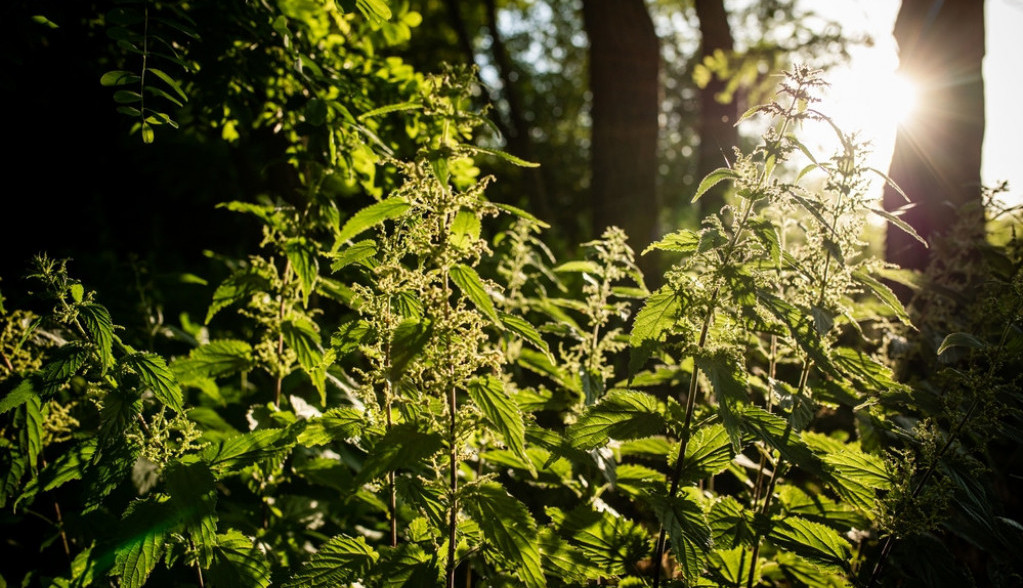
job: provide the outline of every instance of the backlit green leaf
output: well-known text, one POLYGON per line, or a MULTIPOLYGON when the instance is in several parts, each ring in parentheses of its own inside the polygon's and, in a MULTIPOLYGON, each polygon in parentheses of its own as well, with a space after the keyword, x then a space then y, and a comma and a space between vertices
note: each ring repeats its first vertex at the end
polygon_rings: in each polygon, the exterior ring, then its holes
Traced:
POLYGON ((101 373, 105 373, 114 363, 112 352, 114 333, 114 326, 110 315, 106 308, 98 304, 92 303, 79 306, 79 318, 84 328, 96 346, 102 367, 101 373))
POLYGON ((620 389, 611 391, 599 403, 588 408, 567 431, 568 438, 574 447, 581 449, 591 449, 604 445, 612 438, 620 440, 645 437, 663 433, 665 425, 662 406, 655 397, 642 392, 620 389))
POLYGON ((372 547, 368 545, 363 537, 350 537, 346 535, 338 535, 321 545, 315 554, 294 574, 283 584, 284 588, 304 588, 331 587, 358 580, 378 560, 379 555, 372 547))
POLYGON ((503 487, 493 482, 485 482, 470 488, 464 499, 464 506, 472 518, 479 526, 487 542, 494 546, 501 558, 518 577, 524 586, 532 588, 547 586, 541 567, 540 552, 537 543, 536 523, 524 505, 507 493, 503 487))
POLYGON ((149 353, 136 353, 123 358, 122 363, 137 374, 142 384, 149 388, 160 402, 178 412, 182 412, 182 396, 181 389, 172 371, 168 368, 164 359, 157 355, 149 353))
POLYGON ((309 295, 313 292, 318 273, 318 262, 315 249, 304 239, 294 239, 288 241, 284 246, 285 253, 295 273, 298 277, 304 305, 308 305, 309 295))
POLYGON ((530 460, 525 451, 525 427, 522 415, 515 403, 505 392, 503 383, 497 378, 492 376, 487 376, 473 379, 467 387, 469 395, 487 419, 501 435, 508 447, 528 464, 530 460))
POLYGON ((399 197, 394 197, 375 203, 359 211, 349 218, 342 227, 336 239, 337 243, 343 243, 364 231, 391 219, 401 216, 410 206, 406 199, 399 197))
POLYGON ((430 456, 441 448, 442 440, 438 434, 420 431, 413 423, 404 423, 392 427, 372 448, 356 478, 360 484, 373 480, 387 472, 402 468, 417 467, 421 461, 430 456))
POLYGON ((335 259, 331 266, 331 270, 336 272, 349 265, 368 259, 375 255, 377 251, 376 244, 373 240, 366 239, 355 243, 336 254, 335 259))
POLYGON ((479 276, 473 268, 462 264, 455 264, 450 269, 451 278, 466 297, 470 299, 474 306, 490 318, 493 324, 501 326, 501 322, 491 298, 479 276))
POLYGON ((705 193, 721 181, 739 179, 738 173, 728 168, 719 168, 706 175, 699 185, 691 201, 693 203, 697 202, 705 193))

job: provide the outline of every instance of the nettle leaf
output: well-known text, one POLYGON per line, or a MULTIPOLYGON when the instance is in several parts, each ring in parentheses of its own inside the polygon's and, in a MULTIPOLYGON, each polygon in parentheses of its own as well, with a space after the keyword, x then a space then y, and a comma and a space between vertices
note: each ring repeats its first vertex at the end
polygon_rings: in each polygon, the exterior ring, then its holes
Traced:
POLYGON ((336 237, 337 243, 343 243, 366 230, 382 223, 388 220, 398 218, 409 209, 410 205, 406 199, 401 197, 393 197, 373 204, 359 211, 347 220, 336 237))
POLYGON ((722 496, 717 498, 708 511, 707 520, 712 532, 713 541, 715 546, 730 548, 753 545, 755 534, 750 521, 742 505, 733 496, 722 496))
POLYGON ((410 362, 419 355, 430 341, 433 331, 433 322, 427 319, 419 320, 413 318, 402 321, 395 329, 391 343, 390 352, 391 367, 389 373, 392 380, 399 379, 410 362))
POLYGON ((567 437, 574 448, 587 450, 603 446, 612 438, 619 440, 647 437, 663 433, 665 428, 664 407, 656 397, 642 392, 623 389, 610 391, 598 404, 589 407, 567 431, 567 437))
POLYGON ((742 408, 741 415, 742 429, 762 440, 778 451, 789 462, 811 473, 821 474, 821 466, 819 458, 813 453, 787 419, 767 411, 757 406, 747 405, 742 408))
POLYGON ((374 480, 385 473, 402 468, 414 468, 419 466, 421 461, 429 457, 442 447, 442 439, 439 434, 421 431, 412 423, 402 423, 391 428, 378 440, 370 451, 356 477, 356 481, 361 484, 374 480))
POLYGON ((532 214, 520 208, 508 204, 494 202, 496 203, 491 203, 498 209, 530 222, 544 229, 551 228, 549 224, 542 221, 532 214))
POLYGON ((120 577, 122 588, 141 588, 161 558, 167 534, 173 529, 175 514, 168 502, 153 498, 131 504, 119 529, 122 539, 114 550, 114 564, 110 574, 120 577))
POLYGON ((370 258, 376 254, 377 250, 376 242, 372 240, 366 239, 355 243, 336 254, 333 262, 331 266, 331 270, 336 272, 347 266, 370 258))
POLYGON ((862 270, 852 271, 852 277, 861 284, 867 287, 872 294, 885 305, 893 311, 898 319, 907 326, 912 326, 909 317, 902 303, 889 287, 862 270))
POLYGON ((646 301, 643 307, 636 315, 630 335, 630 362, 629 369, 631 373, 635 373, 652 355, 663 339, 675 326, 682 314, 684 300, 680 294, 667 284, 652 294, 646 301))
POLYGON ((674 233, 667 235, 658 241, 648 246, 643 252, 644 256, 647 252, 654 250, 661 250, 679 253, 686 255, 691 255, 696 252, 700 241, 700 236, 697 232, 687 229, 682 229, 674 233))
POLYGON ((82 368, 88 360, 91 354, 91 349, 85 344, 74 342, 62 346, 55 352, 50 361, 42 369, 42 378, 45 392, 51 394, 64 384, 82 368))
POLYGON ((480 238, 481 230, 481 222, 477 214, 469 210, 461 209, 456 215, 451 225, 449 241, 456 247, 463 250, 468 248, 480 238))
POLYGON ((237 340, 223 339, 213 341, 191 350, 187 359, 175 361, 171 365, 172 370, 179 376, 218 378, 250 370, 254 364, 251 345, 245 341, 237 340))
POLYGON ((26 454, 33 472, 35 471, 38 457, 42 450, 43 435, 44 431, 43 426, 44 420, 42 412, 42 402, 38 396, 31 396, 18 408, 17 423, 22 425, 18 430, 19 440, 21 448, 26 454))
POLYGON ((605 578, 625 574, 649 553, 648 535, 641 525, 611 511, 594 511, 587 505, 582 505, 562 515, 556 509, 548 508, 546 512, 556 520, 563 518, 560 522, 560 533, 569 539, 570 544, 579 550, 584 557, 584 563, 593 569, 587 572, 590 577, 605 578))
POLYGON ((299 434, 297 439, 300 444, 307 447, 312 447, 329 443, 336 440, 344 440, 358 435, 366 428, 366 420, 362 412, 352 407, 338 407, 329 410, 320 416, 309 420, 304 430, 299 434))
POLYGON ((299 280, 304 305, 308 305, 309 296, 313 292, 318 275, 318 262, 315 248, 303 238, 291 239, 283 245, 285 254, 299 280))
POLYGON ((896 381, 894 374, 890 368, 870 355, 855 349, 844 347, 839 347, 831 350, 831 358, 833 366, 850 379, 861 384, 870 391, 881 394, 888 394, 894 389, 903 388, 902 384, 896 381))
POLYGON ((334 586, 358 580, 378 561, 379 555, 372 547, 368 545, 363 537, 352 537, 345 535, 338 535, 321 545, 316 553, 294 574, 283 584, 284 588, 310 588, 324 586, 334 586))
POLYGON ((222 282, 215 291, 204 322, 208 324, 215 314, 224 308, 247 299, 258 292, 265 291, 270 288, 270 282, 266 276, 251 268, 244 268, 237 271, 222 282))
POLYGON ((482 312, 496 325, 501 326, 502 324, 495 308, 493 302, 477 272, 471 267, 461 264, 455 264, 450 269, 450 275, 452 279, 464 295, 469 298, 476 308, 482 312))
POLYGON ((181 389, 173 373, 168 367, 162 357, 151 353, 137 353, 124 357, 121 361, 122 365, 136 373, 141 383, 152 391, 155 396, 161 403, 179 413, 183 411, 182 404, 182 394, 181 389))
MULTIPOLYGON (((680 473, 680 481, 691 482, 702 480, 719 473, 728 467, 734 457, 734 453, 728 432, 722 424, 714 424, 709 426, 701 427, 694 432, 687 445, 682 469, 680 473)), ((678 455, 676 450, 673 454, 678 455)))
POLYGON ((20 406, 34 397, 38 399, 38 394, 37 394, 30 378, 25 378, 0 401, 0 415, 20 406))
POLYGON ((697 202, 707 191, 722 181, 739 179, 739 174, 731 169, 727 168, 719 168, 706 175, 699 185, 691 201, 693 203, 697 202))
POLYGON ((524 340, 546 355, 549 360, 554 361, 554 357, 552 356, 548 345, 530 322, 518 316, 502 312, 498 312, 501 322, 507 330, 519 336, 524 340))
POLYGON ((38 476, 30 480, 24 487, 20 495, 15 502, 15 508, 23 501, 30 501, 40 491, 47 492, 59 487, 68 482, 82 478, 85 469, 94 454, 97 440, 93 439, 76 446, 72 449, 64 452, 40 471, 38 476))
POLYGON ((225 533, 217 535, 216 546, 213 552, 213 561, 208 571, 209 583, 214 586, 241 586, 257 588, 269 588, 271 573, 269 561, 261 551, 253 545, 253 541, 238 530, 232 529, 225 533))
POLYGON ((525 506, 505 491, 503 487, 493 482, 484 482, 467 489, 463 501, 465 509, 479 526, 487 542, 495 548, 500 560, 507 564, 526 587, 546 587, 546 580, 542 571, 539 547, 536 541, 537 535, 535 522, 525 506))
POLYGON ((507 446, 527 464, 531 463, 525 449, 525 427, 522 414, 513 400, 505 392, 503 382, 494 376, 487 376, 473 379, 466 388, 470 397, 486 418, 502 436, 507 446))
POLYGON ((603 274, 603 269, 596 262, 583 260, 576 260, 564 263, 554 268, 555 273, 586 273, 599 276, 603 274))
POLYGON ((928 243, 918 234, 912 226, 895 214, 882 209, 869 208, 869 210, 881 217, 921 243, 926 247, 928 247, 928 243))
POLYGON ((705 514, 697 498, 698 491, 694 488, 683 488, 677 496, 670 499, 665 496, 653 496, 649 499, 663 527, 667 532, 675 557, 681 568, 684 578, 691 583, 697 579, 705 567, 707 555, 713 545, 712 533, 705 514))
POLYGON ((988 346, 986 343, 973 335, 962 332, 948 334, 944 339, 935 354, 940 356, 946 351, 953 348, 982 349, 988 346))
POLYGON ((739 366, 737 360, 726 353, 704 353, 694 357, 696 366, 706 374, 712 386, 718 405, 718 411, 732 444, 733 450, 737 452, 741 449, 741 424, 737 412, 740 406, 748 400, 747 392, 746 371, 739 366))
POLYGON ((166 488, 170 496, 170 502, 178 521, 189 534, 198 551, 200 565, 205 568, 211 565, 213 558, 213 549, 216 544, 216 529, 217 523, 215 478, 206 464, 202 462, 184 463, 173 461, 164 469, 163 475, 166 488))
POLYGON ((339 326, 335 333, 331 338, 331 345, 337 352, 342 357, 356 350, 360 345, 372 341, 375 333, 370 324, 364 320, 360 319, 353 319, 339 326))
POLYGON ((841 497, 865 511, 874 511, 876 500, 876 490, 888 490, 892 484, 891 474, 887 470, 882 459, 847 446, 840 451, 823 453, 820 458, 828 467, 827 478, 830 484, 841 497))
POLYGON ((851 556, 851 545, 839 533, 830 527, 794 516, 789 516, 779 521, 775 521, 769 537, 771 542, 783 548, 821 564, 846 568, 851 556))
POLYGON ((133 468, 138 461, 141 453, 141 448, 137 443, 120 438, 113 443, 108 439, 98 447, 92 459, 92 463, 83 468, 83 494, 82 513, 89 513, 101 507, 105 498, 109 495, 131 476, 133 468))
POLYGON ((288 451, 295 441, 286 429, 263 429, 232 437, 206 447, 202 454, 202 459, 208 463, 210 467, 222 470, 237 470, 252 464, 259 460, 272 457, 288 451))
POLYGON ((300 365, 307 374, 322 397, 325 393, 325 359, 330 360, 333 354, 324 355, 321 344, 319 332, 314 322, 304 317, 295 316, 281 324, 281 331, 286 345, 295 352, 300 365))
POLYGON ((112 352, 114 333, 114 326, 110 314, 106 308, 98 304, 91 303, 79 306, 79 318, 84 328, 96 346, 102 367, 101 374, 105 374, 108 369, 113 366, 114 360, 112 352))

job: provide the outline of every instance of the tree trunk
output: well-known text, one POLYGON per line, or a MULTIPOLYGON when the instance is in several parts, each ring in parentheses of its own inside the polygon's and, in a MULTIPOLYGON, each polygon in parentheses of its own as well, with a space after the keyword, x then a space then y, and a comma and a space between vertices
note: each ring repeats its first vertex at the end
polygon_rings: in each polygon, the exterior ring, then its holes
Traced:
POLYGON ((659 204, 656 191, 660 50, 652 20, 643 0, 583 0, 584 25, 590 41, 590 88, 592 93, 591 190, 593 209, 593 227, 597 236, 608 226, 615 225, 625 230, 634 249, 641 251, 656 238, 659 204))
MULTIPOLYGON (((917 112, 899 128, 889 175, 909 197, 911 206, 889 186, 884 191, 884 207, 891 212, 906 206, 903 217, 927 242, 938 243, 961 220, 967 225, 955 227, 958 240, 983 238, 983 214, 980 176, 982 143, 985 123, 982 61, 985 53, 984 10, 983 0, 903 0, 893 33, 899 47, 900 71, 917 83, 920 92, 917 112)), ((894 228, 889 228, 886 244, 886 259, 907 268, 925 269, 932 253, 911 237, 894 228)))
MULTIPOLYGON (((700 117, 698 125, 699 142, 697 179, 700 180, 715 169, 729 165, 734 159, 733 147, 738 145, 738 131, 734 125, 738 117, 738 104, 734 97, 727 102, 720 102, 717 95, 726 89, 727 81, 715 75, 699 93, 700 117)), ((734 51, 734 43, 725 8, 722 0, 695 0, 695 8, 700 23, 701 41, 701 58, 714 55, 715 51, 722 51, 727 55, 734 51)), ((719 183, 702 196, 699 202, 701 217, 717 212, 724 203, 724 195, 727 183, 719 183)))

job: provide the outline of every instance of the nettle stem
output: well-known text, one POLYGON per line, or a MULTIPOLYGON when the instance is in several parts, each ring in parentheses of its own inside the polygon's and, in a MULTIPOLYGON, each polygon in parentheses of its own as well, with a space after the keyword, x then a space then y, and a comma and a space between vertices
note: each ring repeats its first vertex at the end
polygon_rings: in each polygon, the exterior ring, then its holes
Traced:
POLYGON ((283 284, 286 284, 290 276, 292 269, 290 260, 286 260, 282 280, 283 282, 280 295, 280 302, 278 314, 278 327, 277 352, 278 361, 282 363, 278 367, 278 371, 275 382, 275 397, 274 402, 275 408, 279 409, 282 390, 282 385, 284 377, 282 370, 284 351, 284 335, 282 327, 286 309, 286 302, 283 284))
MULTIPOLYGON (((456 549, 457 541, 457 523, 458 501, 457 497, 458 483, 457 477, 458 459, 457 432, 457 405, 456 388, 453 374, 449 373, 447 378, 448 408, 449 416, 448 431, 449 453, 449 504, 448 555, 446 567, 447 588, 455 588, 456 549)), ((450 329, 450 277, 445 271, 444 280, 444 316, 446 327, 450 329)), ((449 331, 445 335, 446 355, 451 358, 451 335, 449 331)))
MULTIPOLYGON (((695 408, 695 400, 698 390, 698 381, 699 369, 694 362, 685 403, 685 416, 680 441, 680 445, 674 468, 669 478, 668 509, 676 495, 680 484, 685 454, 691 434, 692 419, 695 408)), ((746 200, 743 214, 726 248, 721 265, 727 266, 736 249, 739 238, 744 231, 754 207, 753 200, 746 200)), ((697 346, 700 351, 706 347, 709 330, 714 318, 721 289, 720 284, 713 292, 707 306, 697 346)), ((655 550, 653 587, 657 588, 660 584, 661 564, 666 550, 667 528, 661 523, 655 550)))

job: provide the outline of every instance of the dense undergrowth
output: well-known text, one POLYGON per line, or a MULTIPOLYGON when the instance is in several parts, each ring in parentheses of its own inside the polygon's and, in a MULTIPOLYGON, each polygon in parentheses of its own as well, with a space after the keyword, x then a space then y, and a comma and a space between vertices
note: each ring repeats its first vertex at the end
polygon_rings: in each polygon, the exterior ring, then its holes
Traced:
POLYGON ((470 106, 472 76, 462 71, 422 77, 332 40, 331 50, 381 67, 395 79, 395 93, 373 94, 381 103, 350 103, 323 84, 290 130, 314 119, 322 130, 293 154, 304 197, 223 204, 262 226, 262 247, 245 258, 222 258, 226 277, 210 287, 206 316, 153 323, 145 334, 121 327, 103 304, 107 293, 76 281, 66 261, 39 256, 32 274, 34 301, 17 308, 0 298, 0 501, 4 541, 0 584, 31 586, 336 586, 704 586, 1015 585, 1019 577, 1018 468, 1023 294, 1019 241, 938 252, 927 274, 908 277, 869 255, 862 236, 869 217, 912 233, 898 218, 874 209, 860 144, 839 130, 843 151, 819 158, 796 139, 803 122, 828 120, 813 108, 821 80, 813 69, 797 68, 781 83, 776 100, 747 113, 770 121, 760 146, 706 177, 693 200, 719 181, 731 184, 731 202, 698 229, 675 230, 650 247, 674 262, 651 293, 622 232, 611 228, 578 259, 558 261, 544 243, 545 224, 524 210, 490 202, 473 162, 482 157, 517 158, 474 144, 474 130, 486 120, 470 106), (886 283, 907 283, 919 291, 908 311, 886 283), (372 198, 354 212, 345 209, 356 191, 372 198))

